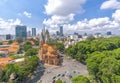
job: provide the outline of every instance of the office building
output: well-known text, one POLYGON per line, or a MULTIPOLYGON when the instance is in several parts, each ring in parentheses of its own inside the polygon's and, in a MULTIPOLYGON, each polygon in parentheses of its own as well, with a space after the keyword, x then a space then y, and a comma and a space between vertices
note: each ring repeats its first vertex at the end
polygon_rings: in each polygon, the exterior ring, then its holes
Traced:
POLYGON ((74 35, 78 35, 78 33, 76 32, 74 32, 74 35))
POLYGON ((27 36, 27 28, 28 27, 19 25, 17 26, 16 26, 15 30, 16 38, 19 38, 20 37, 24 39, 25 40, 27 36))
POLYGON ((32 28, 32 36, 35 37, 36 35, 36 28, 32 28))
POLYGON ((12 35, 11 34, 7 34, 6 36, 6 40, 11 40, 12 39, 12 35))
POLYGON ((3 41, 7 40, 6 39, 6 35, 0 35, 0 42, 3 41))
POLYGON ((84 33, 84 36, 88 36, 88 34, 86 33, 84 33))
POLYGON ((56 35, 58 36, 59 35, 59 31, 56 31, 56 35))
POLYGON ((27 33, 27 37, 31 37, 31 31, 28 31, 27 33))
POLYGON ((63 36, 63 26, 60 26, 60 31, 59 35, 62 36, 63 36))
POLYGON ((111 31, 109 31, 108 30, 107 35, 112 35, 111 31))

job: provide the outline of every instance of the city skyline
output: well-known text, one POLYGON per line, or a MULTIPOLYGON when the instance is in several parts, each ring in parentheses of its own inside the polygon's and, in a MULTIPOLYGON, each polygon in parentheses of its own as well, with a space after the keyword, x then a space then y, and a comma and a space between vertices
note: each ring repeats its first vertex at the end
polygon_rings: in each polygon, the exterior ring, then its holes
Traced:
POLYGON ((48 28, 50 32, 55 33, 58 29, 59 31, 59 26, 63 25, 64 29, 64 33, 73 33, 75 32, 82 33, 82 34, 86 32, 89 33, 95 33, 99 32, 101 33, 105 33, 108 31, 112 31, 113 34, 119 34, 120 36, 120 14, 119 16, 120 10, 120 0, 77 0, 76 1, 70 0, 63 1, 61 0, 38 0, 34 1, 30 0, 18 0, 20 1, 12 0, 13 1, 7 0, 1 0, 0 3, 0 11, 1 9, 0 18, 0 33, 2 34, 7 33, 11 34, 13 32, 16 25, 26 25, 29 31, 32 27, 36 27, 38 29, 35 31, 40 32, 43 27, 43 24, 48 28))

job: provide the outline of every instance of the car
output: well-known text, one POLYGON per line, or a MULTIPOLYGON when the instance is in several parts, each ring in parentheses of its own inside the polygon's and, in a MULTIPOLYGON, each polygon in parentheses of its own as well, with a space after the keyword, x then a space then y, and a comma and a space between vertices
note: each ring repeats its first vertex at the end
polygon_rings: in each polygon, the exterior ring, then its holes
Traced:
POLYGON ((69 75, 70 80, 72 77, 72 75, 69 75))
POLYGON ((58 74, 57 77, 58 77, 62 74, 58 74))
POLYGON ((60 75, 63 77, 66 75, 64 74, 60 75))
POLYGON ((53 76, 52 79, 55 79, 56 77, 57 76, 53 76))
POLYGON ((75 69, 73 72, 74 73, 76 73, 75 69))
POLYGON ((67 76, 67 78, 70 74, 68 70, 65 74, 67 76))

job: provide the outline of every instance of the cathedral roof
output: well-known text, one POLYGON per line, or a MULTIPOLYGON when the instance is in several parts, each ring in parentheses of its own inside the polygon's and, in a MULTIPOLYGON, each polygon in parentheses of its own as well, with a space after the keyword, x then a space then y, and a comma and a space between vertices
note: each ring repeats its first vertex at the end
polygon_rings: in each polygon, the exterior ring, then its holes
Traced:
POLYGON ((51 46, 48 47, 48 52, 55 52, 57 50, 55 49, 51 46))
POLYGON ((44 45, 43 43, 43 47, 48 47, 48 44, 45 43, 44 45))

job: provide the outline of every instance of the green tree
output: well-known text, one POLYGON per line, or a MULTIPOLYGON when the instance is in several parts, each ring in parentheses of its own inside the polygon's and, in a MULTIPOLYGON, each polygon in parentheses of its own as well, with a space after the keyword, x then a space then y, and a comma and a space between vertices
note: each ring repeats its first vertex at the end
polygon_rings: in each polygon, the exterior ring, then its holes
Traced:
POLYGON ((63 83, 62 80, 58 79, 55 83, 63 83))
POLYGON ((9 40, 8 43, 8 44, 12 44, 13 42, 13 40, 9 40))
MULTIPOLYGON (((4 72, 3 70, 0 70, 0 82, 4 81, 3 80, 3 77, 5 73, 4 72)), ((2 69, 3 68, 0 64, 0 69, 2 69)))
POLYGON ((31 43, 27 41, 27 43, 26 41, 24 45, 23 46, 23 50, 26 51, 30 49, 31 47, 32 49, 32 44, 31 43))
POLYGON ((95 37, 93 36, 88 36, 87 39, 89 41, 95 40, 95 37))
POLYGON ((120 75, 113 75, 112 78, 114 81, 114 83, 120 83, 120 75))
POLYGON ((22 43, 23 42, 23 38, 22 37, 18 37, 17 39, 16 37, 16 41, 19 43, 22 43))
POLYGON ((71 57, 83 63, 87 63, 87 67, 90 77, 90 81, 91 79, 92 83, 119 83, 119 80, 116 79, 119 78, 120 74, 120 64, 119 66, 120 62, 120 37, 111 37, 109 38, 100 38, 93 40, 95 39, 87 39, 86 41, 82 41, 78 42, 75 46, 70 46, 69 48, 65 49, 65 51, 66 55, 71 57))
POLYGON ((25 54, 25 56, 31 56, 39 54, 38 53, 38 49, 36 48, 30 48, 30 50, 29 48, 25 54))
POLYGON ((39 41, 37 40, 35 40, 35 45, 38 46, 39 46, 39 41))
POLYGON ((16 70, 13 64, 7 64, 7 65, 4 70, 5 74, 4 72, 3 78, 2 76, 3 81, 8 81, 8 79, 9 79, 11 74, 15 72, 16 72, 16 70))
POLYGON ((93 78, 90 78, 94 81, 96 81, 96 83, 99 83, 99 64, 103 61, 101 60, 107 56, 103 55, 105 54, 100 52, 96 52, 90 55, 89 56, 87 60, 86 59, 87 64, 87 68, 89 72, 89 75, 93 78))
POLYGON ((2 45, 2 42, 0 42, 0 45, 2 45))
POLYGON ((119 70, 120 66, 120 65, 116 59, 112 57, 106 57, 108 58, 104 58, 102 62, 100 64, 100 68, 99 66, 100 70, 98 71, 102 73, 102 77, 101 75, 102 78, 100 78, 104 81, 102 82, 109 83, 114 83, 114 81, 112 77, 114 74, 120 74, 119 70))
POLYGON ((79 76, 72 78, 72 83, 90 83, 89 79, 87 77, 80 75, 79 76))
POLYGON ((11 74, 14 73, 15 79, 16 80, 12 82, 22 83, 22 81, 26 79, 27 77, 28 79, 28 75, 34 71, 38 65, 38 60, 39 60, 37 56, 28 56, 30 57, 25 57, 25 61, 24 62, 20 62, 15 64, 7 64, 2 72, 1 70, 0 73, 0 82, 5 81, 6 83, 9 79, 11 74))
POLYGON ((62 43, 56 43, 57 48, 60 52, 64 51, 64 44, 62 43))
POLYGON ((61 52, 65 51, 64 50, 64 44, 63 43, 53 42, 48 42, 49 45, 56 45, 57 49, 61 52))

